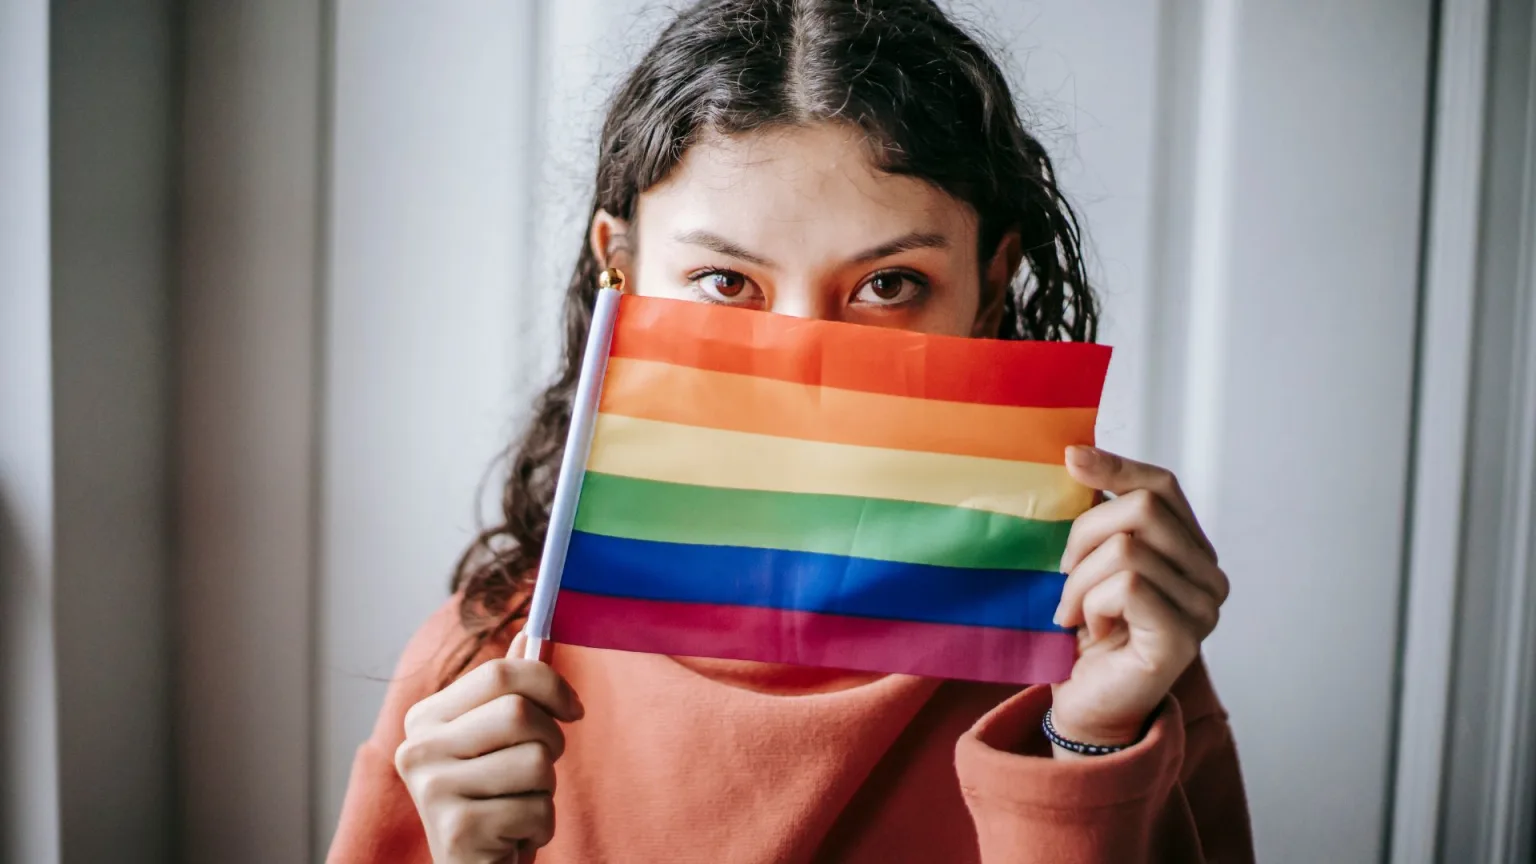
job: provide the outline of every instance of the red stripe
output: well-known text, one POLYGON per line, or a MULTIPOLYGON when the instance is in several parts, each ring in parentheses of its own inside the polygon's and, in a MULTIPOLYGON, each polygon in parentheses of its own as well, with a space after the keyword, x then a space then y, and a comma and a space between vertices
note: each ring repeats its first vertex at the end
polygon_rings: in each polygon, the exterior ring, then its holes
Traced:
POLYGON ((1072 633, 1013 630, 841 616, 763 608, 649 601, 562 590, 558 596, 551 634, 556 642, 637 652, 743 660, 1025 685, 1066 680, 1075 658, 1075 638, 1072 633))
POLYGON ((1030 407, 1098 407, 1111 352, 1108 347, 1091 344, 965 338, 929 335, 894 329, 805 319, 696 302, 625 295, 622 300, 610 355, 835 388, 932 400, 1030 407))

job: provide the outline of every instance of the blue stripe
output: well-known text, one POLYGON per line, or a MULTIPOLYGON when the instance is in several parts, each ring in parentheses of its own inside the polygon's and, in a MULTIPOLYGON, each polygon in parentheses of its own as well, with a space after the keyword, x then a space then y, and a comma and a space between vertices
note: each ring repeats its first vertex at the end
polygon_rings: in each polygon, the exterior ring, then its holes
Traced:
POLYGON ((1051 621, 1066 577, 1060 573, 1023 570, 989 570, 912 564, 789 550, 683 544, 629 539, 574 531, 561 581, 562 587, 602 595, 662 601, 761 607, 864 617, 1025 630, 1060 631, 1051 621))

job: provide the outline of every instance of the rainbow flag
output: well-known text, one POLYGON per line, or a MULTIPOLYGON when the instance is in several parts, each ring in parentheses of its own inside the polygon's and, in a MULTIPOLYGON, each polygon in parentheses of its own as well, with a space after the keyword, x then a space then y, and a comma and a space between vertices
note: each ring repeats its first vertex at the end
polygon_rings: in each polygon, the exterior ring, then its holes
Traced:
POLYGON ((1074 660, 1075 638, 1051 622, 1065 578, 1058 570, 1072 519, 1091 506, 1093 492, 1071 480, 1062 463, 1066 445, 1091 442, 1110 350, 1096 345, 952 338, 781 316, 688 302, 623 296, 619 303, 606 356, 589 347, 587 363, 603 366, 583 471, 562 475, 580 484, 550 624, 550 639, 593 647, 1015 683, 1064 680, 1074 660))

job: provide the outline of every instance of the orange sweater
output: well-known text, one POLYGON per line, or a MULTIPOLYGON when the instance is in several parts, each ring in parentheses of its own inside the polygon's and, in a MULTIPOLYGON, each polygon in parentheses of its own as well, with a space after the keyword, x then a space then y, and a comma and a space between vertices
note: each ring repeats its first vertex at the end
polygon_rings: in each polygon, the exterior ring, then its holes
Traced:
MULTIPOLYGON (((556 646, 550 661, 571 683, 588 709, 583 720, 565 727, 569 747, 557 766, 556 839, 537 855, 539 864, 586 862, 983 862, 989 864, 1096 862, 1249 862, 1253 858, 1249 822, 1237 759, 1226 717, 1199 661, 1178 682, 1144 740, 1123 753, 1084 760, 1052 760, 1038 725, 1051 697, 1049 687, 1009 687, 644 655, 556 646)), ((392 763, 407 708, 433 691, 445 659, 464 637, 455 600, 438 611, 408 644, 372 736, 358 751, 329 862, 429 862, 420 819, 392 763)), ((481 660, 505 651, 505 642, 484 652, 481 660)))

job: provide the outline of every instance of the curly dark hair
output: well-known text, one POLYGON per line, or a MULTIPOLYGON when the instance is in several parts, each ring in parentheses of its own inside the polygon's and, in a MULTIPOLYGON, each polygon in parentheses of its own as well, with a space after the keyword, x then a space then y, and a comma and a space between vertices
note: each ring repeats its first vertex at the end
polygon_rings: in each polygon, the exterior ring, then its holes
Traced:
MULTIPOLYGON (((589 209, 632 220, 640 194, 665 179, 692 143, 705 133, 733 135, 771 127, 841 122, 861 130, 879 169, 928 181, 970 205, 979 217, 979 255, 985 262, 1008 231, 1018 231, 1026 263, 1005 297, 997 338, 1094 341, 1099 311, 1086 279, 1076 217, 1060 192, 1051 161, 1041 143, 1025 130, 1003 73, 977 41, 949 19, 933 0, 703 0, 681 11, 618 88, 608 106, 599 146, 594 199, 589 209)), ((499 523, 481 532, 459 561, 452 587, 463 594, 461 616, 472 638, 455 674, 490 640, 504 634, 525 614, 546 531, 601 268, 584 235, 563 308, 564 356, 555 380, 538 396, 527 430, 511 449, 499 523)))

